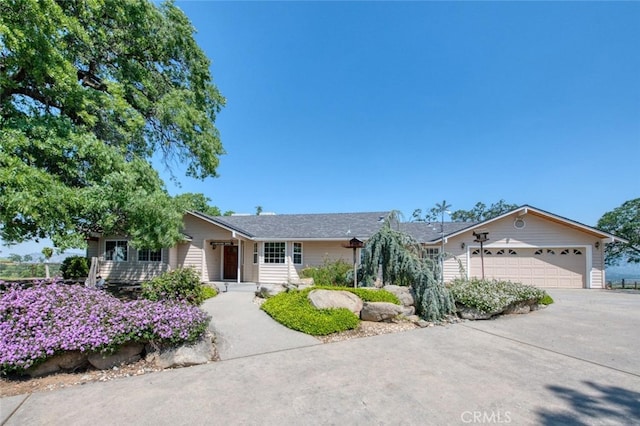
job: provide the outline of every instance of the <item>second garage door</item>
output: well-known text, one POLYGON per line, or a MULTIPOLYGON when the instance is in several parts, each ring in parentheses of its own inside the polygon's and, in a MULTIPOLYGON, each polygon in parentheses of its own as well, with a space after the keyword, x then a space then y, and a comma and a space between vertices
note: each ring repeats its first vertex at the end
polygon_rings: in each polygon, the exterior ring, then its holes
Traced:
MULTIPOLYGON (((484 263, 485 277, 514 281, 541 287, 584 288, 585 284, 586 256, 583 248, 550 248, 530 249, 496 248, 484 248, 484 263)), ((475 277, 482 277, 482 271, 480 249, 473 249, 471 253, 470 276, 475 277)))

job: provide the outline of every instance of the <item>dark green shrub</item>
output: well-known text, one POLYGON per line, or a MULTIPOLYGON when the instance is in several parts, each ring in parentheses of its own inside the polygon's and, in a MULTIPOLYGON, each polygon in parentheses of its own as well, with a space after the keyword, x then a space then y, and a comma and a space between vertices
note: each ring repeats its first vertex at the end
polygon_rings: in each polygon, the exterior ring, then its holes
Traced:
POLYGON ((449 286, 450 291, 456 303, 469 307, 474 308, 481 312, 486 313, 500 312, 513 303, 529 301, 530 300, 541 300, 547 292, 532 286, 507 281, 474 279, 469 280, 463 279, 455 279, 449 286))
POLYGON ((387 302, 396 304, 400 305, 401 303, 399 299, 393 294, 385 290, 381 289, 378 290, 362 288, 343 287, 329 286, 314 286, 313 289, 341 290, 348 291, 356 295, 366 302, 387 302))
POLYGON ((333 309, 317 309, 313 307, 307 297, 309 292, 314 289, 313 287, 300 291, 296 290, 278 294, 268 299, 263 303, 261 308, 278 322, 289 328, 312 335, 324 335, 356 328, 359 324, 359 318, 353 313, 347 309, 343 308, 333 309))
POLYGON ((87 277, 89 273, 89 263, 86 257, 80 256, 70 256, 64 259, 60 267, 60 271, 64 279, 76 279, 80 278, 87 277))
POLYGON ((306 267, 301 272, 302 277, 307 278, 314 278, 314 285, 331 286, 347 286, 354 284, 348 279, 347 274, 353 270, 353 265, 352 265, 341 259, 333 261, 325 259, 322 266, 314 267, 306 267))
POLYGON ((537 303, 544 305, 549 305, 554 303, 554 301, 550 295, 548 293, 544 292, 545 293, 543 297, 537 301, 539 302, 537 303))
POLYGON ((200 281, 200 276, 194 268, 179 268, 174 270, 169 271, 142 284, 142 288, 141 297, 152 301, 167 300, 182 300, 194 305, 198 305, 204 300, 203 287, 200 281))

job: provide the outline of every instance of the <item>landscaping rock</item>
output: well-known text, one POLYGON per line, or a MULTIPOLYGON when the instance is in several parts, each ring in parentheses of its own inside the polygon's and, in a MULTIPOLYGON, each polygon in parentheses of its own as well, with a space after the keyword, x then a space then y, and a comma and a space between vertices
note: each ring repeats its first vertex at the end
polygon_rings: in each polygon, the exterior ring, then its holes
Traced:
POLYGON ((313 290, 308 294, 308 298, 313 306, 318 309, 339 308, 344 308, 348 309, 358 316, 363 308, 363 301, 356 295, 348 291, 336 290, 313 290))
POLYGON ((412 316, 415 314, 415 310, 416 311, 414 306, 402 306, 402 315, 407 316, 412 316))
POLYGON ((520 302, 522 303, 518 303, 508 306, 503 312, 503 314, 524 314, 528 313, 532 310, 530 305, 526 302, 520 302))
POLYGON ((212 342, 211 335, 207 334, 193 344, 159 350, 148 354, 146 360, 153 363, 160 368, 168 368, 185 367, 195 365, 204 364, 216 358, 216 349, 212 342))
POLYGON ((255 294, 257 297, 266 298, 271 297, 277 294, 288 291, 286 285, 276 284, 261 284, 255 294))
POLYGON ((474 308, 467 307, 460 304, 457 308, 458 315, 463 319, 476 320, 482 320, 489 319, 495 315, 499 314, 499 312, 495 312, 485 313, 481 312, 474 308))
POLYGON ((137 362, 141 358, 141 354, 144 349, 144 345, 141 343, 128 343, 119 348, 115 353, 107 355, 98 353, 90 354, 88 358, 89 363, 96 368, 102 370, 106 370, 118 365, 137 362))
POLYGON ((365 302, 361 312, 360 311, 360 316, 363 321, 376 321, 374 322, 386 321, 394 318, 401 314, 403 307, 392 303, 384 302, 365 302))
POLYGON ((26 372, 30 377, 38 377, 63 371, 68 372, 74 371, 87 365, 87 354, 79 351, 71 351, 55 355, 38 365, 27 369, 26 372))
POLYGON ((383 287, 383 289, 395 295, 401 302, 405 306, 415 306, 415 300, 414 296, 413 291, 411 287, 405 286, 391 285, 387 285, 383 287))

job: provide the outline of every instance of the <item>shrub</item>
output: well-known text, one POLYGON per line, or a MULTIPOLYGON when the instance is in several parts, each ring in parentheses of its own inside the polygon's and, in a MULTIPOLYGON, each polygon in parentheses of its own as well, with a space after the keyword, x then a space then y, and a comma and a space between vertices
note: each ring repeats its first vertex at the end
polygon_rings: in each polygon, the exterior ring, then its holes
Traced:
POLYGON ((378 290, 362 288, 341 287, 331 286, 314 286, 313 289, 340 290, 348 291, 356 295, 366 302, 387 302, 396 304, 400 305, 401 303, 399 299, 393 294, 385 290, 381 289, 378 290))
POLYGON ((541 300, 547 292, 532 286, 507 281, 491 280, 485 280, 474 278, 470 280, 462 279, 457 279, 452 282, 449 287, 456 303, 469 307, 474 308, 481 312, 486 313, 500 312, 513 303, 531 300, 541 300))
POLYGON ((218 294, 217 290, 215 288, 208 286, 202 286, 202 299, 203 301, 217 296, 218 294))
POLYGON ((60 271, 65 279, 77 279, 87 277, 89 273, 89 264, 87 258, 80 256, 70 256, 64 259, 60 267, 60 271))
POLYGON ((165 300, 178 300, 185 301, 194 305, 198 305, 204 300, 203 287, 201 284, 199 275, 194 268, 179 268, 164 273, 141 285, 142 290, 141 295, 142 298, 154 301, 165 300))
POLYGON ((78 286, 68 286, 55 281, 51 284, 36 282, 33 287, 25 288, 15 285, 7 285, 7 291, 0 296, 0 373, 4 374, 28 368, 57 353, 68 351, 95 352, 110 352, 125 343, 136 341, 174 344, 196 341, 208 327, 209 317, 198 308, 182 302, 154 302, 147 300, 124 302, 102 291, 78 286))
POLYGON ((539 304, 545 305, 549 305, 554 303, 554 301, 550 295, 548 293, 544 292, 544 296, 540 299, 538 301, 539 304))
POLYGON ((329 286, 347 286, 354 284, 348 279, 348 275, 353 269, 354 266, 341 259, 333 261, 325 259, 322 266, 316 267, 306 267, 301 272, 302 277, 307 278, 314 278, 314 285, 329 286))
POLYGON ((324 335, 356 328, 359 324, 359 318, 346 308, 328 309, 317 309, 313 307, 307 297, 309 292, 315 288, 312 287, 301 291, 295 290, 278 294, 268 299, 263 303, 261 308, 274 319, 286 327, 312 335, 324 335))

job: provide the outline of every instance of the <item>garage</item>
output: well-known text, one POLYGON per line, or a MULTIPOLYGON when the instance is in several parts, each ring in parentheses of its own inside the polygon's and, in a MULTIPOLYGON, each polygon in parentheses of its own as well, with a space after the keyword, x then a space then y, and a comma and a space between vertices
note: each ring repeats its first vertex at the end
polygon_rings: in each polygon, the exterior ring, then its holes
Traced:
MULTIPOLYGON (((553 287, 560 288, 585 288, 586 260, 585 247, 555 247, 533 248, 518 248, 484 247, 484 265, 485 277, 519 282, 545 288, 553 287)), ((475 277, 482 277, 482 262, 479 248, 475 248, 470 251, 471 259, 470 276, 475 277)))

